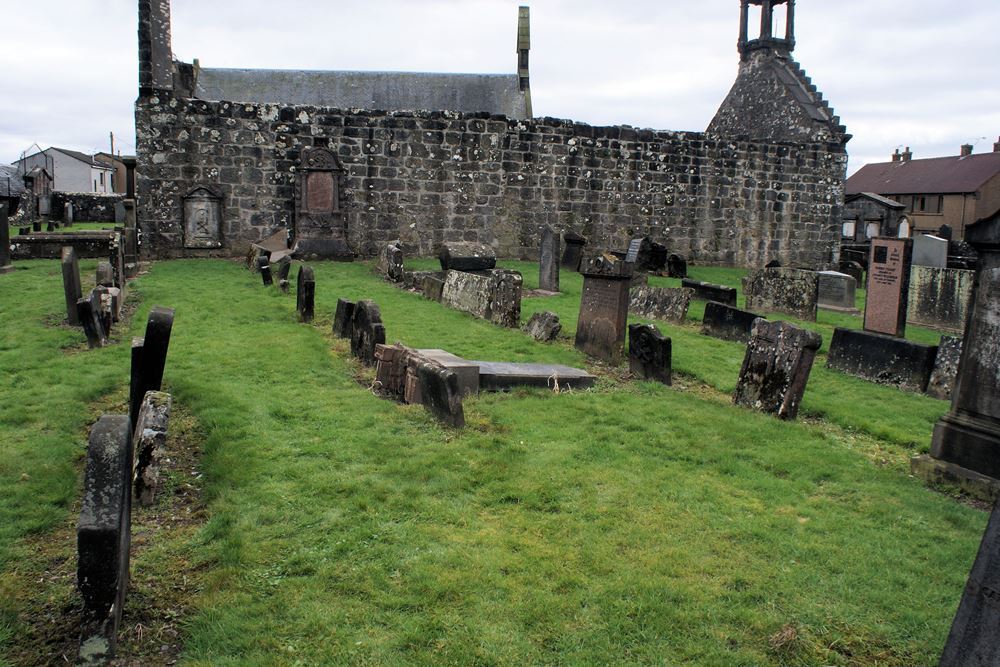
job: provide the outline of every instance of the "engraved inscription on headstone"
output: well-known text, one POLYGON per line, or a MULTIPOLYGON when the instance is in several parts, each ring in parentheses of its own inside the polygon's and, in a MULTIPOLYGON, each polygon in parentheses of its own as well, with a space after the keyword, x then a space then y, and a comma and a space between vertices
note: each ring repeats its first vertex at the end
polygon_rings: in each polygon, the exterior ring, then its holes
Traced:
POLYGON ((333 173, 327 171, 309 172, 306 178, 306 207, 309 212, 325 213, 337 210, 337 192, 336 181, 333 173))
POLYGON ((883 237, 871 238, 871 245, 864 324, 865 330, 902 337, 905 332, 912 246, 912 240, 883 237))
POLYGON ((211 190, 205 187, 197 187, 188 193, 184 199, 184 214, 185 248, 218 248, 222 246, 221 231, 221 197, 211 190))
POLYGON ((340 179, 344 171, 334 151, 324 147, 307 147, 302 150, 296 183, 295 228, 295 257, 302 259, 325 259, 350 260, 355 257, 347 242, 347 220, 339 205, 340 179))
POLYGON ((608 254, 583 260, 580 269, 584 276, 584 285, 575 340, 575 346, 587 354, 612 363, 619 361, 623 355, 629 300, 629 290, 632 274, 632 264, 618 260, 608 254))

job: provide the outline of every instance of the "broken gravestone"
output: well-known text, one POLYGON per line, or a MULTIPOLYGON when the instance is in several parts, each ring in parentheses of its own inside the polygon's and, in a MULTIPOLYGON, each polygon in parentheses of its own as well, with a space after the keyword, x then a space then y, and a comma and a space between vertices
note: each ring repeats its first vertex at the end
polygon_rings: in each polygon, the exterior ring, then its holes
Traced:
POLYGON ((350 339, 352 336, 352 331, 351 326, 356 303, 345 299, 338 299, 336 310, 334 315, 332 328, 334 335, 340 338, 346 338, 350 339))
POLYGON ((623 355, 629 302, 629 291, 633 270, 632 264, 618 259, 611 255, 606 254, 582 260, 580 270, 584 277, 583 290, 575 340, 575 346, 588 355, 613 363, 620 361, 623 355))
POLYGON ((165 456, 167 432, 172 403, 171 394, 163 392, 151 391, 144 396, 138 415, 138 419, 135 425, 133 438, 135 453, 135 480, 134 497, 141 505, 148 506, 153 503, 159 483, 161 462, 165 456))
POLYGON ((939 344, 932 371, 927 386, 926 393, 931 396, 943 400, 950 400, 956 382, 962 347, 962 339, 949 336, 942 336, 939 344))
POLYGON ((314 317, 315 287, 315 279, 313 270, 310 266, 302 265, 297 277, 296 303, 299 322, 307 323, 312 321, 314 317))
POLYGON ((107 342, 107 332, 101 312, 101 295, 97 290, 91 290, 88 296, 77 300, 77 307, 78 321, 83 327, 90 349, 104 347, 107 342))
POLYGON ((287 255, 276 262, 278 269, 277 271, 279 288, 283 293, 287 293, 289 290, 289 282, 288 278, 292 263, 291 257, 287 255))
POLYGON ((561 330, 561 324, 557 315, 549 311, 535 312, 523 328, 526 332, 536 340, 543 342, 549 342, 554 340, 558 335, 561 330))
POLYGON ((629 360, 630 372, 640 378, 655 380, 667 385, 672 384, 671 371, 671 339, 663 336, 655 326, 646 324, 630 324, 629 329, 629 360))
POLYGON ((737 292, 736 288, 728 287, 685 278, 681 280, 682 287, 690 288, 694 290, 694 294, 693 298, 701 300, 713 301, 734 307, 737 305, 737 292))
POLYGON ((385 343, 385 329, 382 321, 379 307, 372 300, 361 300, 356 303, 353 312, 350 326, 351 330, 351 353, 366 365, 371 366, 375 364, 375 349, 376 345, 385 343))
POLYGON ((689 288, 662 288, 643 286, 632 289, 630 295, 629 312, 639 317, 651 319, 656 319, 679 323, 685 321, 691 298, 695 292, 689 288))
POLYGON ((747 347, 734 396, 734 403, 740 405, 773 414, 782 419, 792 420, 796 417, 816 353, 821 343, 821 336, 817 333, 799 328, 784 322, 770 322, 759 319, 753 324, 752 335, 747 347))
POLYGON ((450 426, 457 428, 463 427, 465 423, 463 406, 456 373, 429 359, 422 359, 417 361, 416 368, 417 379, 420 385, 420 399, 425 408, 441 421, 450 426))

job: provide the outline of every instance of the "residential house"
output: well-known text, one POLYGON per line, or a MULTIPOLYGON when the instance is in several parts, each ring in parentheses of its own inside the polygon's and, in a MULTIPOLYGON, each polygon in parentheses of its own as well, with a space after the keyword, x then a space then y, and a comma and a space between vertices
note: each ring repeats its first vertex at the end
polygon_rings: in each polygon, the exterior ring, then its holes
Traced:
POLYGON ((43 150, 14 162, 22 174, 30 172, 35 166, 52 171, 53 191, 74 192, 113 193, 112 179, 114 172, 113 167, 95 160, 94 157, 81 152, 54 147, 43 150))
POLYGON ((114 193, 125 193, 128 191, 127 182, 127 176, 128 172, 127 163, 130 159, 134 165, 135 156, 114 155, 104 152, 99 152, 94 155, 94 159, 100 163, 112 166, 114 170, 112 181, 114 193))

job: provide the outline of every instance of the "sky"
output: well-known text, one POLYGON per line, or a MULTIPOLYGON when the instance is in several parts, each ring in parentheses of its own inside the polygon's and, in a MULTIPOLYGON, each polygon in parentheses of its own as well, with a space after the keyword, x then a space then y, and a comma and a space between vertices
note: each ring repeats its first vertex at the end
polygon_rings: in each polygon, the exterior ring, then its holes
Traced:
MULTIPOLYGON (((517 4, 531 5, 531 84, 534 113, 600 125, 622 124, 668 130, 704 130, 736 78, 739 0, 521 0, 282 0, 172 0, 173 51, 177 59, 208 67, 485 72, 515 72, 517 4)), ((796 57, 851 132, 849 174, 869 162, 887 161, 895 148, 911 147, 915 158, 957 155, 961 144, 973 143, 975 153, 991 151, 1000 134, 1000 83, 997 67, 1000 0, 837 0, 799 0, 796 7, 796 57)), ((135 151, 133 104, 137 94, 136 0, 52 0, 29 3, 0 0, 6 5, 4 37, 0 44, 0 163, 10 163, 35 144, 91 152, 110 150, 110 132, 115 134, 115 150, 129 155, 135 151)))

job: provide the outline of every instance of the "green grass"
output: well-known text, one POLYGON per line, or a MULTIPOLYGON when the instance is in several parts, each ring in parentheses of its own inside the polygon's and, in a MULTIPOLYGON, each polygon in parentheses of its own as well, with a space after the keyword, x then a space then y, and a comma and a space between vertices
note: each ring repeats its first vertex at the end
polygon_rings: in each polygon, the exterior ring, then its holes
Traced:
MULTIPOLYGON (((62 226, 53 233, 73 233, 83 231, 96 231, 113 229, 115 226, 115 222, 92 222, 83 221, 79 222, 74 222, 71 227, 62 226)), ((20 230, 20 226, 11 226, 10 233, 12 237, 19 235, 20 230)), ((46 231, 46 225, 42 224, 42 232, 46 231)), ((25 226, 30 228, 30 222, 25 226)))
MULTIPOLYGON (((792 424, 734 407, 724 393, 734 384, 743 347, 699 335, 695 324, 660 327, 673 338, 677 387, 603 377, 596 390, 556 394, 535 389, 466 399, 467 428, 444 429, 419 406, 402 406, 374 396, 345 342, 329 337, 330 318, 338 297, 373 299, 380 304, 389 340, 420 347, 441 347, 470 358, 589 364, 566 339, 543 345, 378 281, 365 264, 316 264, 318 321, 312 326, 295 322, 293 295, 282 295, 234 262, 186 260, 156 263, 138 282, 143 302, 130 333, 140 333, 148 307, 160 303, 177 309, 164 383, 201 424, 208 522, 188 545, 207 569, 207 585, 184 624, 188 664, 495 664, 916 665, 936 663, 985 524, 985 515, 927 489, 905 471, 909 448, 924 446, 943 403, 814 369, 803 409, 809 418, 792 424)), ((77 466, 91 416, 87 406, 127 384, 128 346, 81 352, 82 333, 50 325, 62 308, 58 263, 38 260, 0 279, 5 298, 0 323, 0 365, 13 382, 0 385, 0 568, 24 554, 26 538, 66 520, 69 501, 79 493, 77 466)), ((581 286, 579 275, 563 273, 561 296, 524 301, 523 320, 542 308, 557 311, 572 336, 581 286)), ((17 643, 16 601, 1 600, 0 645, 17 643)), ((693 276, 722 282, 736 274, 696 268, 693 276)), ((511 263, 523 271, 527 288, 537 284, 535 264, 511 263)))

